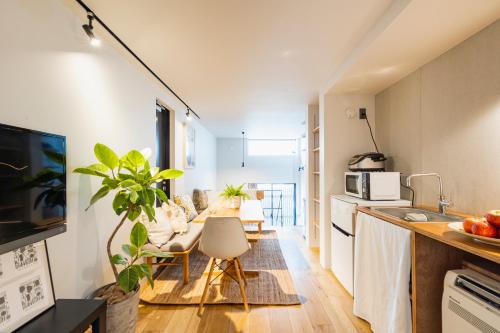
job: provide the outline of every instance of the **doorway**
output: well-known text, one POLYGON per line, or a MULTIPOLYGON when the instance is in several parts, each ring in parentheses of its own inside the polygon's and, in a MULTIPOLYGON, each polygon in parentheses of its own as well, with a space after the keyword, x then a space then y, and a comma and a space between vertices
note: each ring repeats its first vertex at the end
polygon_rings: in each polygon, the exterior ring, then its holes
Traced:
MULTIPOLYGON (((170 154, 170 112, 167 108, 162 105, 157 101, 156 104, 156 154, 157 158, 156 162, 156 166, 160 168, 160 170, 168 169, 171 167, 170 154)), ((158 187, 162 189, 166 193, 167 197, 171 198, 171 180, 165 180, 160 183, 158 183, 158 187)))

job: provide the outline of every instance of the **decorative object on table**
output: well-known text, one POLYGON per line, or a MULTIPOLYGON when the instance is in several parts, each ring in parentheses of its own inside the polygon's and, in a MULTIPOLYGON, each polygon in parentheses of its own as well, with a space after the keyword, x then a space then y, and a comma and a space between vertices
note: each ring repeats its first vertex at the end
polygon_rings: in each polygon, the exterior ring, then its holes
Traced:
MULTIPOLYGON (((143 245, 147 242, 148 235, 146 227, 137 220, 142 212, 146 214, 149 221, 155 220, 155 211, 154 206, 157 199, 162 203, 168 200, 166 194, 155 185, 166 179, 178 178, 184 173, 180 170, 170 169, 160 171, 155 167, 151 167, 149 162, 138 150, 132 150, 120 158, 114 151, 99 142, 94 148, 95 156, 99 162, 85 167, 75 169, 74 172, 102 178, 102 187, 91 197, 89 207, 113 191, 115 195, 112 204, 112 208, 121 219, 108 240, 107 245, 107 253, 116 281, 95 291, 94 296, 104 298, 108 302, 107 313, 107 332, 134 332, 137 319, 139 296, 140 279, 146 277, 150 285, 153 286, 152 273, 150 266, 144 263, 137 263, 139 259, 158 255, 142 249, 143 245), (122 250, 126 255, 111 253, 111 244, 117 232, 123 225, 127 219, 134 223, 130 233, 130 244, 122 244, 122 250), (123 266, 122 270, 118 273, 117 265, 123 266)), ((172 255, 164 254, 165 258, 172 255)))
POLYGON ((54 296, 52 288, 50 273, 45 244, 43 241, 33 244, 27 245, 10 252, 5 253, 0 256, 1 267, 0 282, 0 332, 11 332, 54 305, 54 296))
POLYGON ((195 152, 196 154, 195 145, 195 130, 193 126, 186 124, 185 127, 184 150, 184 167, 190 169, 195 167, 196 165, 196 157, 195 152))
POLYGON ((236 187, 232 185, 226 185, 225 189, 224 190, 220 195, 221 197, 225 199, 225 203, 228 209, 229 208, 236 209, 240 207, 241 205, 241 200, 242 198, 246 199, 250 199, 250 197, 243 189, 244 184, 240 184, 242 185, 236 187))
POLYGON ((179 196, 174 196, 174 200, 175 204, 176 204, 184 209, 188 222, 192 221, 198 214, 191 198, 189 195, 181 195, 179 196))
POLYGON ((194 189, 193 192, 193 203, 195 207, 198 214, 208 208, 208 196, 206 192, 202 190, 198 189, 194 189))

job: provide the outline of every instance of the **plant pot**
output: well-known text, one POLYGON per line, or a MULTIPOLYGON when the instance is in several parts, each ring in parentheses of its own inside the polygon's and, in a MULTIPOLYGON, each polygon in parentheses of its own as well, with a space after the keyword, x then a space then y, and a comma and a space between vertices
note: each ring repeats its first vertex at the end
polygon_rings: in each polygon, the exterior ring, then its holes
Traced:
MULTIPOLYGON (((107 333, 134 333, 135 331, 138 315, 138 307, 140 299, 139 287, 134 292, 130 292, 125 299, 116 303, 110 304, 107 305, 106 318, 107 333)), ((95 298, 98 292, 115 284, 116 283, 111 283, 96 290, 91 297, 95 298)))
POLYGON ((226 202, 227 208, 235 209, 239 209, 241 205, 241 197, 238 196, 234 197, 228 198, 226 202))

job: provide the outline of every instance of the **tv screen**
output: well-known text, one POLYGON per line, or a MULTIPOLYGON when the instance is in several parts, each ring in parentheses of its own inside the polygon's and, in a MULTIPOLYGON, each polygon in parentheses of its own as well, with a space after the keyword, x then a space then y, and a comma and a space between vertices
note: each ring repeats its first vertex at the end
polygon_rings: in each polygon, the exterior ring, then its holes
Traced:
POLYGON ((66 221, 66 158, 65 137, 57 135, 30 130, 0 124, 0 247, 5 244, 12 243, 23 246, 22 242, 15 241, 26 238, 36 241, 43 239, 32 236, 57 228, 66 221))

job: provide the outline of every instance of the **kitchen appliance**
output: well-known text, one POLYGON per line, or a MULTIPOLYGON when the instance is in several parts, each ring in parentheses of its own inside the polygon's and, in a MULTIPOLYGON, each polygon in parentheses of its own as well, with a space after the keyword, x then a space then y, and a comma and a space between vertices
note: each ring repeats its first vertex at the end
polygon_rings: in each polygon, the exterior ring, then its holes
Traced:
POLYGON ((345 172, 345 194, 367 200, 400 200, 400 172, 345 172))
POLYGON ((500 332, 500 282, 494 280, 469 269, 447 271, 444 281, 444 289, 442 299, 442 333, 477 333, 481 332, 496 333, 500 332))
POLYGON ((382 207, 387 206, 396 207, 407 207, 411 206, 411 202, 406 200, 388 201, 369 201, 345 195, 335 195, 331 197, 331 222, 332 226, 331 233, 331 269, 339 281, 350 294, 353 295, 354 271, 354 243, 355 231, 356 209, 359 206, 375 206, 382 207))
POLYGON ((366 153, 355 155, 350 159, 348 163, 348 167, 350 171, 385 171, 385 163, 386 159, 384 154, 376 152, 369 152, 366 153))

